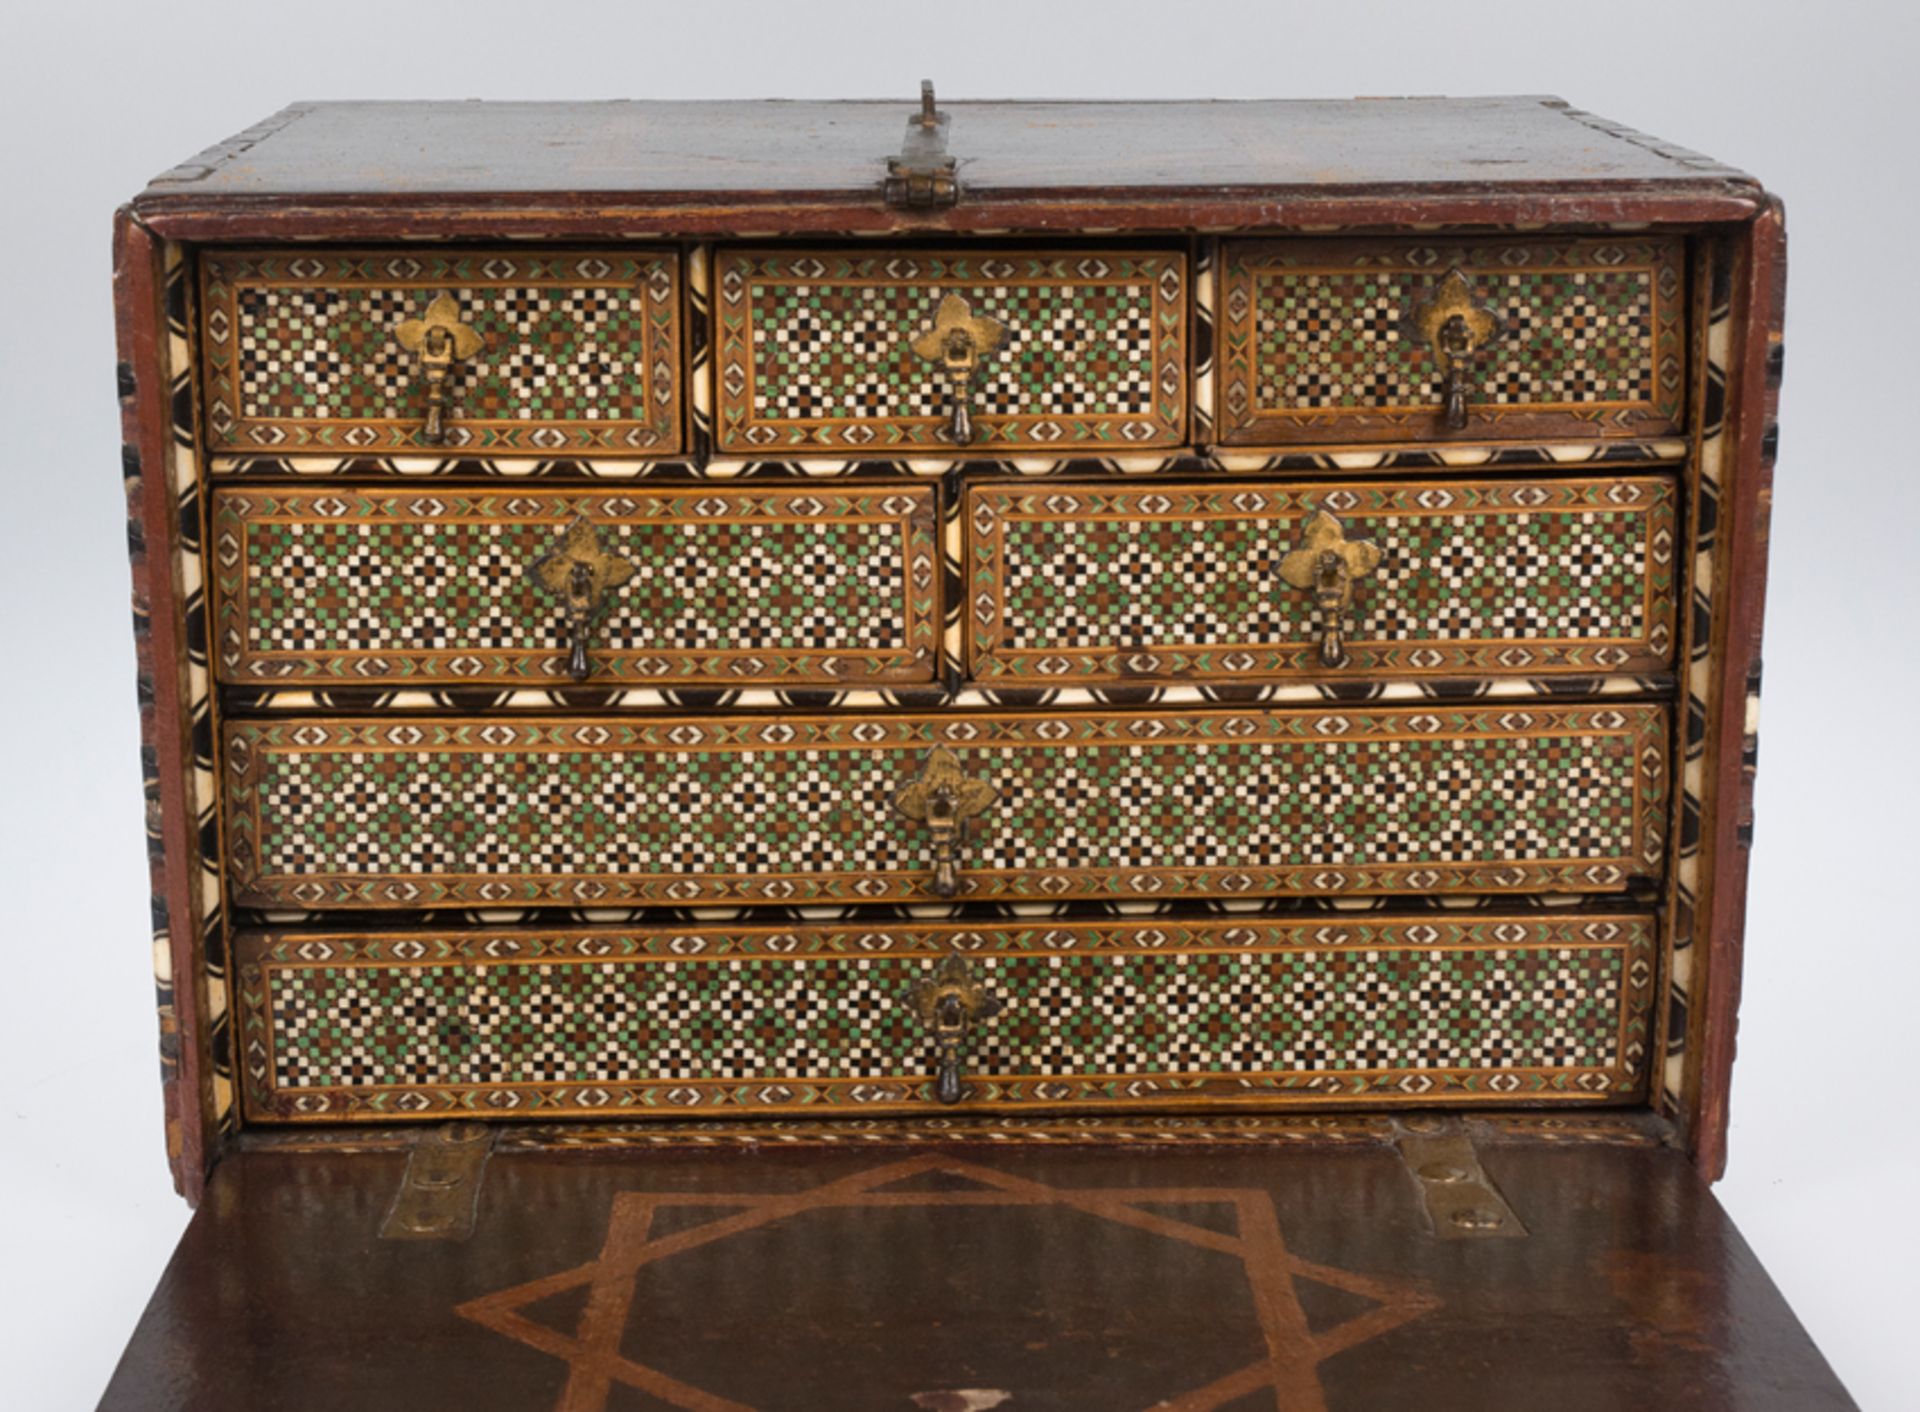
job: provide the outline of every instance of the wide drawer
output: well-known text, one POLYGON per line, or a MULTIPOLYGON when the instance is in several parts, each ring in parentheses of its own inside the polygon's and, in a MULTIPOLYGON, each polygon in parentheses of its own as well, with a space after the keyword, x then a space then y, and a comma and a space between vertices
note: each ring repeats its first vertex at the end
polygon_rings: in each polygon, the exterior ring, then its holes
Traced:
POLYGON ((524 248, 442 250, 421 246, 403 250, 339 251, 311 248, 208 252, 201 257, 200 339, 208 444, 213 451, 401 452, 670 454, 681 448, 680 258, 673 251, 544 251, 524 248))
POLYGON ((233 683, 304 680, 485 683, 564 682, 581 666, 592 680, 684 685, 926 682, 934 676, 940 622, 932 489, 900 488, 749 490, 699 488, 599 494, 220 490, 213 499, 218 674, 233 683))
POLYGON ((988 682, 1133 681, 1313 677, 1554 674, 1654 670, 1670 665, 1673 656, 1675 495, 1669 478, 1648 476, 1608 479, 1272 484, 1135 488, 989 486, 972 488, 966 504, 967 662, 972 676, 988 682))
POLYGON ((245 1103, 254 1120, 347 1121, 473 1113, 525 1116, 926 1109, 940 1055, 915 991, 953 979, 937 968, 951 954, 966 957, 959 984, 979 986, 994 1012, 973 1017, 953 1050, 962 1104, 993 1106, 1191 1105, 1623 1100, 1639 1092, 1645 1071, 1657 930, 1650 915, 1530 914, 1451 917, 917 924, 373 933, 243 932, 238 940, 245 1103))
POLYGON ((1437 242, 1394 240, 1227 241, 1224 246, 1217 421, 1221 443, 1239 445, 1530 437, 1644 437, 1680 431, 1684 404, 1684 245, 1677 237, 1590 240, 1437 242), (1449 415, 1449 374, 1457 369, 1455 405, 1449 415))
POLYGON ((722 249, 717 256, 718 442, 723 451, 766 457, 825 452, 871 454, 976 450, 1117 450, 1178 445, 1186 435, 1188 393, 1186 259, 1178 252, 1082 251, 937 251, 863 246, 836 250, 722 249), (966 407, 968 426, 956 434, 955 407, 966 407))
POLYGON ((376 908, 526 904, 860 901, 934 898, 1142 898, 1187 895, 1612 891, 1661 872, 1668 718, 1656 705, 1613 707, 968 714, 866 717, 284 719, 227 723, 223 758, 232 899, 239 905, 376 908))

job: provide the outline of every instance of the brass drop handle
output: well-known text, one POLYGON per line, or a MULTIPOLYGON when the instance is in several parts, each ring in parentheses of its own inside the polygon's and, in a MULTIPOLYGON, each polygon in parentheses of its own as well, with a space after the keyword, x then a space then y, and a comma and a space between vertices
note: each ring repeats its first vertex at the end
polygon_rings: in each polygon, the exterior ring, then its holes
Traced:
POLYGON ((1318 510, 1304 523, 1300 545, 1282 558, 1279 571, 1283 580, 1292 587, 1311 591, 1321 631, 1319 653, 1321 664, 1329 668, 1343 666, 1349 660, 1344 638, 1346 616, 1354 598, 1354 583, 1371 575, 1381 562, 1382 550, 1371 540, 1348 539, 1341 521, 1329 511, 1318 510))
POLYGON ((558 547, 528 566, 534 584, 559 600, 568 649, 568 676, 575 681, 585 681, 591 673, 589 654, 592 626, 605 603, 609 591, 626 583, 635 571, 632 563, 603 547, 597 529, 582 515, 569 524, 558 547))
POLYGON ((961 1065, 971 1026, 999 1014, 1003 1002, 988 991, 965 957, 951 952, 937 964, 931 977, 915 986, 908 997, 930 1032, 935 1046, 934 1093, 938 1102, 948 1105, 959 1102, 963 1092, 961 1065))
POLYGON ((971 407, 973 383, 981 359, 998 349, 1005 337, 1005 325, 985 315, 974 315, 966 299, 951 291, 944 296, 938 308, 933 326, 912 339, 912 348, 922 358, 941 367, 948 385, 950 439, 957 445, 967 445, 973 440, 974 430, 971 407))
POLYGON ((1410 328, 1431 346, 1440 369, 1444 420, 1448 429, 1456 431, 1466 428, 1472 377, 1479 355, 1500 338, 1501 320, 1476 300, 1466 275, 1456 266, 1433 288, 1428 298, 1415 306, 1409 313, 1410 328))
POLYGON ((922 773, 893 796, 895 810, 910 821, 926 824, 931 837, 934 868, 930 889, 939 898, 953 897, 959 890, 959 856, 969 820, 983 812, 998 796, 992 785, 965 776, 954 753, 945 747, 936 747, 928 753, 922 773))
POLYGON ((422 374, 425 421, 420 435, 423 443, 441 445, 446 438, 446 415, 450 402, 451 380, 455 365, 471 358, 484 347, 484 337, 461 319, 458 304, 450 293, 443 292, 433 300, 422 318, 403 320, 394 330, 398 343, 418 358, 422 374))

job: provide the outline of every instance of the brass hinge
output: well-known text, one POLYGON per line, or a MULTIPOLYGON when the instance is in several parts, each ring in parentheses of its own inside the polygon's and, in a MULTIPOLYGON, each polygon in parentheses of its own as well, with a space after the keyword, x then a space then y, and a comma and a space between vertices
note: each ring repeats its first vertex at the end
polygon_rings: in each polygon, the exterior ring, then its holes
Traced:
POLYGON ((957 205, 959 193, 955 158, 947 152, 949 116, 936 108, 932 80, 922 80, 920 110, 908 120, 906 133, 899 156, 889 157, 883 186, 885 203, 896 208, 925 209, 957 205))
POLYGON ((412 1147, 401 1185, 382 1225, 379 1238, 401 1240, 464 1240, 472 1233, 484 1170, 493 1145, 494 1130, 479 1123, 459 1122, 423 1133, 412 1147))
POLYGON ((1435 1236, 1441 1240, 1526 1237, 1527 1231, 1483 1168, 1471 1139, 1458 1119, 1422 1117, 1401 1120, 1397 1147, 1420 1187, 1435 1236))

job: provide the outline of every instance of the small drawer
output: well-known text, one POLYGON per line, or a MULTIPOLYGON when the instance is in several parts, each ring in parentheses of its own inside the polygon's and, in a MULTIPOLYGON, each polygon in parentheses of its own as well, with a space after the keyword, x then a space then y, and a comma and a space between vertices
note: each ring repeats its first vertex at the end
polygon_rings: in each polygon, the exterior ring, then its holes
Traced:
POLYGON ((1187 260, 1179 252, 1069 251, 932 251, 863 247, 835 251, 722 249, 717 257, 718 443, 725 452, 772 458, 801 454, 921 455, 962 450, 1116 452, 1180 444, 1187 432, 1187 260))
POLYGON ((1160 487, 975 486, 966 500, 968 671, 987 684, 1436 676, 1519 676, 1660 670, 1673 659, 1675 518, 1673 484, 1664 476, 1610 479, 1274 483, 1160 487))
POLYGON ((1656 705, 1536 707, 671 718, 299 718, 228 722, 223 756, 232 901, 258 907, 412 908, 458 906, 847 902, 939 899, 1118 899, 1356 893, 1609 892, 1661 874, 1668 716, 1656 705))
POLYGON ((305 249, 209 252, 201 257, 201 349, 208 443, 212 451, 338 453, 668 455, 682 448, 680 264, 673 251, 444 250, 423 246, 385 251, 305 249))
POLYGON ((1644 1086, 1658 930, 1649 914, 1531 913, 1336 920, 1267 918, 1078 922, 828 925, 381 933, 243 932, 237 940, 246 1111, 254 1121, 336 1122, 450 1117, 667 1116, 689 1113, 926 1111, 941 1102, 940 1073, 949 1070, 948 1101, 987 1108, 1310 1106, 1331 1103, 1587 1103, 1632 1099, 1644 1086), (944 1050, 934 1039, 919 1000, 945 984, 963 987, 965 1025, 944 1050))
POLYGON ((1663 437, 1682 430, 1685 368, 1683 242, 1675 237, 1520 242, 1496 240, 1438 244, 1385 240, 1227 241, 1224 246, 1217 418, 1219 442, 1231 446, 1501 438, 1663 437))
POLYGON ((935 675, 940 627, 933 491, 927 486, 789 490, 681 487, 628 493, 219 490, 213 500, 217 674, 229 683, 564 685, 575 679, 675 687, 760 683, 807 685, 929 682, 935 675))

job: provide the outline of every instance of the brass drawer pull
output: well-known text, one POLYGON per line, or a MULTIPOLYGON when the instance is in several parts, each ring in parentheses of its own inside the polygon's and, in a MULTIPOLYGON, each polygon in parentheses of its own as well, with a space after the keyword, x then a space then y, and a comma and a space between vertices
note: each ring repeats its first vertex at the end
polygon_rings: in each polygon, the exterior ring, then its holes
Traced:
POLYGON ((570 523, 558 548, 529 565, 529 575, 537 586, 560 600, 569 651, 568 674, 575 681, 585 681, 591 671, 588 656, 593 621, 603 609, 608 591, 626 583, 635 571, 634 564, 603 548, 597 529, 583 515, 570 523))
POLYGON ((959 889, 958 857, 968 821, 985 810, 997 798, 997 791, 988 783, 968 778, 962 771, 957 757, 946 747, 936 747, 927 754, 922 774, 895 793, 893 807, 910 821, 927 824, 932 838, 935 871, 929 887, 937 897, 953 897, 959 889))
POLYGON ((936 313, 935 324, 912 339, 912 347, 921 358, 940 365, 946 376, 949 390, 951 440, 958 446, 971 443, 974 433, 971 409, 972 385, 980 358, 995 351, 1005 338, 1005 325, 985 315, 975 315, 965 298, 951 291, 944 296, 936 313))
POLYGON ((1431 346, 1442 375, 1445 424, 1449 430, 1462 430, 1467 424, 1467 403, 1471 377, 1480 354, 1499 339, 1501 327, 1499 318, 1476 301, 1466 275, 1456 266, 1433 288, 1429 297, 1411 311, 1409 321, 1413 330, 1431 346))
POLYGON ((1283 556, 1278 572, 1289 586, 1312 591, 1321 631, 1319 655, 1322 665, 1334 668, 1345 664, 1349 657, 1343 639, 1347 612, 1353 602, 1353 584, 1375 572, 1383 553, 1373 540, 1347 540, 1341 520, 1326 510, 1318 510, 1304 523, 1300 546, 1283 556))
POLYGON ((395 337, 404 349, 418 357, 423 375, 426 416, 420 439, 435 446, 444 442, 452 372, 455 365, 473 357, 485 345, 485 338, 461 319, 458 304, 450 293, 442 292, 430 304, 424 318, 405 320, 395 327, 395 337))
POLYGON ((961 1061, 971 1025, 990 1018, 1003 1009, 1001 999, 990 994, 965 957, 951 952, 935 966, 932 976, 914 987, 908 997, 931 1032, 935 1049, 935 1098, 942 1104, 956 1104, 962 1097, 961 1061))

